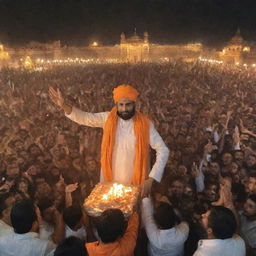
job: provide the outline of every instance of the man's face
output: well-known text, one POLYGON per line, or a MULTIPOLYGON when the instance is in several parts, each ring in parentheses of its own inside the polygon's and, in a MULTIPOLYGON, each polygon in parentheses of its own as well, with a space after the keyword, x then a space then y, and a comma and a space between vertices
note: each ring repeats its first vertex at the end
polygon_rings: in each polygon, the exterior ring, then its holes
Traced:
POLYGON ((234 162, 231 163, 231 167, 230 171, 232 175, 234 175, 238 173, 238 165, 234 162))
POLYGON ((223 164, 225 165, 225 166, 230 164, 232 161, 232 155, 229 153, 225 153, 222 157, 223 164))
POLYGON ((249 155, 246 161, 246 162, 249 168, 250 167, 251 167, 255 165, 256 163, 256 157, 252 155, 250 155, 250 157, 249 155))
POLYGON ((243 161, 244 157, 244 156, 243 152, 236 152, 235 155, 235 161, 239 163, 241 163, 243 161))
POLYGON ((216 176, 219 175, 220 171, 220 168, 218 163, 216 162, 210 162, 209 168, 210 166, 209 171, 211 174, 216 176))
POLYGON ((177 181, 172 182, 170 188, 167 190, 169 190, 169 194, 179 197, 181 197, 184 191, 184 184, 181 182, 177 180, 177 181))
POLYGON ((124 120, 128 120, 132 118, 134 116, 135 112, 135 102, 134 102, 130 100, 125 98, 121 98, 117 103, 117 112, 118 116, 124 120))
POLYGON ((218 187, 215 185, 210 185, 206 188, 205 193, 206 199, 210 201, 211 202, 217 201, 218 197, 218 187))
POLYGON ((244 205, 244 215, 248 217, 255 216, 256 214, 256 203, 250 199, 247 199, 247 200, 244 205))
POLYGON ((246 188, 246 192, 251 193, 256 193, 256 178, 254 177, 249 177, 249 178, 246 188))

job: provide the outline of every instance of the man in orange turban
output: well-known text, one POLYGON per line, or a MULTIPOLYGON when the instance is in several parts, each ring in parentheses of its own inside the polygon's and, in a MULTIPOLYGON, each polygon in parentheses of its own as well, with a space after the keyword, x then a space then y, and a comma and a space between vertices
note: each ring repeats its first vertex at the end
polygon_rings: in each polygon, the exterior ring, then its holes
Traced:
POLYGON ((49 89, 49 94, 53 102, 59 106, 64 110, 67 117, 80 124, 93 127, 103 127, 103 136, 101 148, 101 180, 117 182, 127 184, 142 185, 144 189, 144 195, 150 192, 153 180, 160 182, 169 155, 169 151, 153 124, 146 115, 136 111, 136 102, 139 94, 136 89, 129 85, 120 85, 113 90, 113 96, 115 105, 110 112, 92 113, 88 113, 66 104, 59 90, 49 89), (156 161, 148 176, 149 168, 149 151, 150 147, 156 150, 156 161))

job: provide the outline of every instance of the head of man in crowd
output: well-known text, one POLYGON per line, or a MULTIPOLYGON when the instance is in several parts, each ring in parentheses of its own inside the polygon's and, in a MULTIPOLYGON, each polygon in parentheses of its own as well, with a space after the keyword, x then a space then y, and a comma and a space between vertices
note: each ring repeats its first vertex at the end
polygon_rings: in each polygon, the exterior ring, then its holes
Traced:
POLYGON ((220 188, 218 182, 210 181, 208 181, 207 183, 206 181, 204 193, 205 197, 205 199, 211 202, 214 202, 218 200, 219 196, 219 190, 220 188))
POLYGON ((21 200, 23 201, 16 202, 13 206, 11 210, 11 222, 14 229, 15 233, 19 234, 23 234, 27 233, 31 231, 35 231, 36 227, 37 218, 35 209, 33 204, 32 201, 28 200, 21 200))
POLYGON ((250 194, 256 194, 256 174, 254 173, 250 174, 249 173, 248 182, 246 184, 245 188, 247 193, 250 194))
POLYGON ((114 98, 114 102, 116 103, 117 109, 117 115, 124 120, 128 120, 132 118, 135 114, 135 102, 137 101, 138 93, 136 89, 129 85, 121 85, 117 87, 116 87, 113 92, 114 98))
POLYGON ((101 240, 104 244, 116 242, 115 241, 124 234, 126 225, 125 218, 123 212, 119 209, 106 209, 96 221, 96 228, 99 236, 101 240))
POLYGON ((204 214, 202 214, 202 216, 201 223, 207 234, 208 239, 225 239, 232 238, 232 237, 236 231, 237 226, 235 217, 231 210, 222 206, 217 206, 213 207, 204 214))
POLYGON ((175 212, 173 208, 170 204, 164 202, 160 202, 160 204, 155 208, 154 213, 154 219, 159 229, 163 229, 163 230, 172 228, 177 224, 180 222, 180 221, 175 212))
POLYGON ((54 253, 54 256, 71 256, 69 255, 76 256, 87 256, 88 254, 86 250, 86 248, 83 241, 76 237, 72 236, 71 236, 67 238, 60 244, 59 244, 54 253))
POLYGON ((250 154, 246 159, 246 164, 249 169, 256 169, 256 155, 252 154, 250 154))
POLYGON ((220 167, 218 162, 214 161, 213 161, 209 163, 209 170, 207 174, 212 175, 210 176, 218 177, 220 173, 220 167))
POLYGON ((71 230, 76 231, 81 228, 82 228, 83 224, 83 215, 82 210, 80 206, 81 205, 73 205, 64 209, 63 214, 63 219, 65 223, 71 230))
POLYGON ((251 220, 256 220, 256 194, 251 194, 253 195, 249 195, 244 205, 244 212, 243 212, 246 217, 251 220))
POLYGON ((234 153, 234 159, 235 161, 238 165, 240 168, 243 164, 244 158, 244 152, 241 150, 236 150, 234 153))
POLYGON ((231 164, 233 159, 232 154, 228 152, 226 152, 222 154, 222 160, 224 167, 225 167, 231 164))
POLYGON ((168 197, 170 197, 181 198, 184 192, 185 184, 182 178, 180 177, 176 177, 171 180, 170 185, 168 189, 168 197))

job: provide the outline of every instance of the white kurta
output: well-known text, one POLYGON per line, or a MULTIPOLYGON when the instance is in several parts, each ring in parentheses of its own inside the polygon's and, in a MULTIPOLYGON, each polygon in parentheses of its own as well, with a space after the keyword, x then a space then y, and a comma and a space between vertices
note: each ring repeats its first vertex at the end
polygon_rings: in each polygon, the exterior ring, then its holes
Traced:
POLYGON ((226 239, 213 239, 199 240, 197 249, 193 255, 194 256, 245 256, 246 254, 245 244, 243 240, 240 236, 236 235, 235 234, 232 238, 226 239))
POLYGON ((184 253, 184 244, 188 237, 189 232, 189 228, 188 224, 184 221, 177 225, 172 228, 163 230, 158 228, 156 224, 153 216, 154 212, 153 208, 153 204, 150 198, 144 198, 142 201, 142 208, 141 206, 142 214, 142 223, 144 224, 147 236, 149 240, 148 247, 148 254, 151 256, 182 256, 184 253))
MULTIPOLYGON (((132 181, 135 158, 136 138, 134 132, 134 119, 125 120, 118 118, 116 133, 115 144, 113 149, 112 162, 112 169, 113 181, 118 182, 125 184, 130 184, 132 181)), ((148 176, 160 182, 163 174, 164 168, 168 159, 169 151, 158 132, 156 130, 152 122, 150 122, 150 145, 156 152, 156 161, 151 170, 148 176)), ((82 125, 94 127, 99 127, 103 128, 109 114, 109 112, 95 113, 90 113, 84 112, 78 109, 73 107, 71 115, 65 115, 72 120, 82 125)), ((101 170, 101 180, 103 180, 103 175, 101 170)))

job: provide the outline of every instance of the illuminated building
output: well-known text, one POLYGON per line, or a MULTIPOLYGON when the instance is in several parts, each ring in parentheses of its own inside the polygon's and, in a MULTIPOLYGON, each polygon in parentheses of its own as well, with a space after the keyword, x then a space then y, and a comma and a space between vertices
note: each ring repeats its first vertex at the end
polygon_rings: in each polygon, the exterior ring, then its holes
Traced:
POLYGON ((1 43, 0 46, 0 61, 6 61, 10 59, 10 57, 8 53, 8 51, 7 53, 4 49, 4 47, 1 43))
POLYGON ((121 34, 120 47, 120 57, 122 61, 135 63, 148 61, 149 59, 149 46, 148 33, 144 31, 144 37, 143 39, 138 36, 135 31, 134 35, 127 39, 124 33, 121 34))
POLYGON ((236 36, 233 36, 229 43, 223 48, 222 52, 220 52, 220 58, 226 63, 242 63, 245 56, 244 57, 245 54, 250 52, 250 47, 246 45, 246 43, 242 37, 240 33, 240 30, 238 29, 235 35, 236 36))

